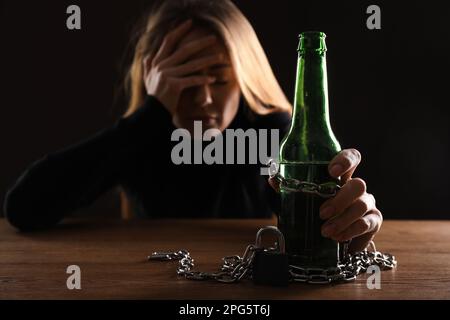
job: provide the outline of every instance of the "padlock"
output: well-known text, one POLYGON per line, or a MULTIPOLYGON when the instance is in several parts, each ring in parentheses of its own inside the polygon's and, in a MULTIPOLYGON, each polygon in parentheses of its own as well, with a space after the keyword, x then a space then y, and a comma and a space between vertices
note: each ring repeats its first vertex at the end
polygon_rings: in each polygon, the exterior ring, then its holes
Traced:
POLYGON ((285 242, 284 237, 280 230, 273 226, 268 226, 259 230, 256 237, 255 248, 255 254, 253 260, 252 277, 254 284, 277 286, 288 286, 290 278, 288 256, 285 251, 285 242), (262 236, 267 233, 271 233, 276 235, 277 239, 277 246, 274 248, 262 248, 262 236))

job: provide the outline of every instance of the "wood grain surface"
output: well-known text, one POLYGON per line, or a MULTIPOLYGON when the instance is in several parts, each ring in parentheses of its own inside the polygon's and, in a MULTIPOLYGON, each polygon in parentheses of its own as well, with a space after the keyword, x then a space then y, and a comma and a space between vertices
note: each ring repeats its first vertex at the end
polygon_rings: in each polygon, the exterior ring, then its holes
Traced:
POLYGON ((450 299, 450 221, 385 221, 376 241, 378 250, 395 254, 399 264, 396 270, 381 272, 381 290, 368 290, 366 283, 368 275, 363 274, 355 282, 332 285, 311 285, 295 283, 286 288, 256 286, 249 280, 238 284, 225 284, 208 281, 197 282, 176 277, 176 262, 149 262, 145 259, 152 251, 163 250, 189 249, 196 262, 196 270, 216 271, 223 256, 237 254, 241 255, 246 245, 254 241, 256 231, 263 226, 276 224, 274 220, 131 220, 68 220, 58 227, 45 232, 22 234, 0 219, 0 299, 307 299, 450 299), (69 265, 78 265, 81 269, 81 290, 68 290, 66 284, 69 275, 65 272, 69 265))

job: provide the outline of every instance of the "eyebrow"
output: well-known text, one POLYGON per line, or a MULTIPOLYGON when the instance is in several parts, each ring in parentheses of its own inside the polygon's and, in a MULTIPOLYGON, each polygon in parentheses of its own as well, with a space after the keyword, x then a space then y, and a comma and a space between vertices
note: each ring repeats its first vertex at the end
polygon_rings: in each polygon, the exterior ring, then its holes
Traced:
MULTIPOLYGON (((231 64, 223 63, 218 63, 220 64, 213 65, 207 69, 210 71, 214 71, 222 69, 229 68, 231 67, 231 64)), ((193 72, 188 75, 195 75, 200 73, 198 72, 193 72)))

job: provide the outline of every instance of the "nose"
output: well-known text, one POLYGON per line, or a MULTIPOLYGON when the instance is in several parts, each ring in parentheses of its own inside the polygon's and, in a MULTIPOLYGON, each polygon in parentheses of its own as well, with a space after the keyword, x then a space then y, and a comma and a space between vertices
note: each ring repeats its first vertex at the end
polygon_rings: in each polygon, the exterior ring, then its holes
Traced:
POLYGON ((203 85, 198 87, 197 88, 195 96, 194 101, 197 105, 201 107, 206 107, 213 103, 212 99, 211 90, 209 85, 203 85))

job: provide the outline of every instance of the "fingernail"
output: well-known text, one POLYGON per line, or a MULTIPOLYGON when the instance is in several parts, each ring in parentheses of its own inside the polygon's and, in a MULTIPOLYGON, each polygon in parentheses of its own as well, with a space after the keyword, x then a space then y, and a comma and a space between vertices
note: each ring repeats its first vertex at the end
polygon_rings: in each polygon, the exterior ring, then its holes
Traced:
POLYGON ((320 210, 320 218, 323 219, 327 219, 331 217, 334 213, 334 208, 332 206, 328 206, 320 210))
POLYGON ((332 223, 328 224, 325 224, 323 228, 322 229, 322 234, 324 237, 328 237, 333 234, 333 233, 335 230, 335 225, 332 223))
POLYGON ((342 173, 343 169, 343 168, 340 164, 336 164, 332 166, 330 170, 330 174, 335 177, 337 177, 342 173))

